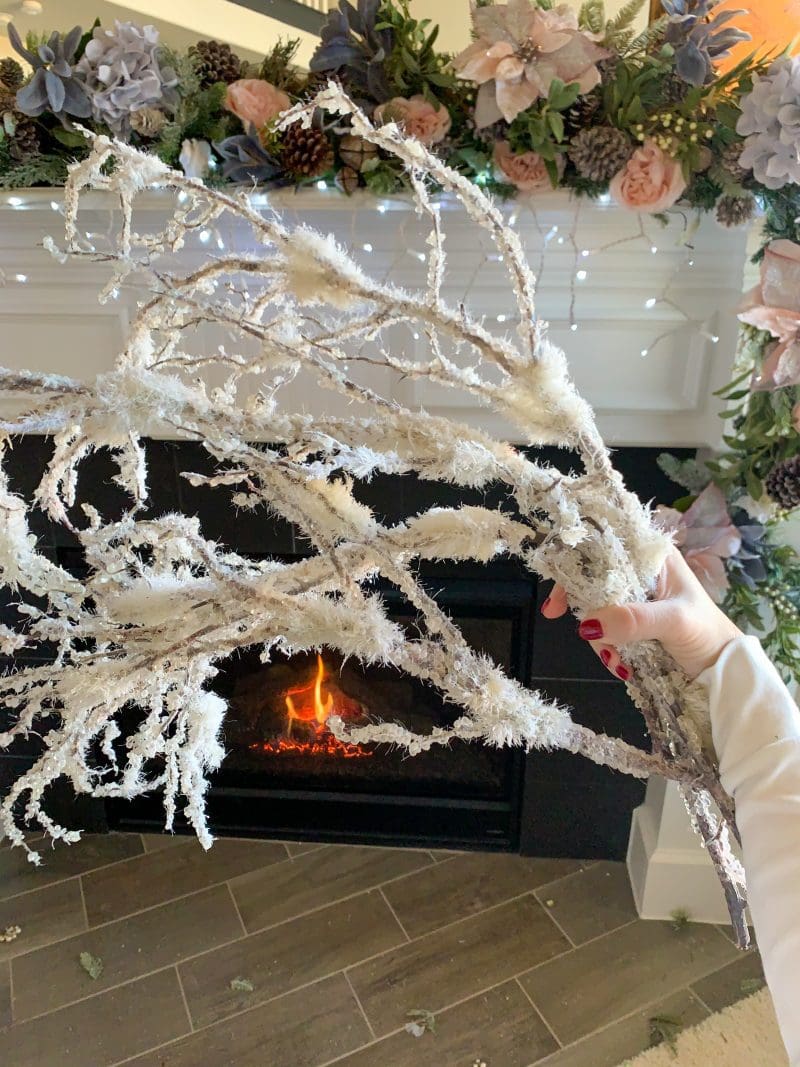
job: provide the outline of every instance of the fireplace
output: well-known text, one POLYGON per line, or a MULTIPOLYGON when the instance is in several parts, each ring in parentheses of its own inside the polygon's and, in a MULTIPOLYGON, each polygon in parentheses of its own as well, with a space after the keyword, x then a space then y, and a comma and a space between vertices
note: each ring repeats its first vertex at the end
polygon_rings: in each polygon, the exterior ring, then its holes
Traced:
MULTIPOLYGON (((419 732, 451 724, 460 713, 428 686, 386 665, 364 666, 325 647, 317 652, 289 657, 278 653, 262 664, 257 650, 244 650, 220 664, 214 686, 230 703, 225 728, 226 760, 212 780, 208 796, 209 821, 215 834, 227 835, 514 851, 532 855, 621 858, 625 854, 631 811, 643 799, 643 784, 566 753, 533 753, 458 742, 414 757, 385 745, 339 744, 325 725, 331 713, 354 725, 377 719, 399 721, 419 732)), ((420 572, 429 592, 456 621, 472 647, 491 656, 511 676, 572 707, 577 720, 645 746, 645 730, 622 685, 610 677, 575 634, 573 621, 545 622, 537 610, 547 590, 513 561, 501 558, 489 564, 425 564, 420 572)), ((217 490, 187 485, 178 470, 210 471, 209 458, 194 444, 148 441, 154 515, 175 509, 200 516, 205 533, 245 555, 296 559, 309 551, 286 522, 244 511, 233 524, 217 490)), ((386 476, 359 489, 380 518, 391 523, 435 504, 480 503, 495 507, 503 497, 499 489, 481 495, 419 480, 386 476)), ((60 786, 50 806, 57 820, 86 827, 158 831, 165 820, 160 796, 149 795, 130 802, 77 799, 60 786)), ((656 467, 657 449, 618 449, 614 461, 640 496, 670 501, 678 493, 656 467)), ((110 518, 126 505, 104 456, 94 455, 82 471, 80 489, 110 518)), ((29 440, 8 457, 12 487, 29 494, 50 447, 45 439, 29 440)), ((69 531, 39 520, 35 531, 53 557, 78 570, 83 560, 69 531)), ((0 756, 0 789, 35 756, 37 741, 30 737, 20 749, 0 756)), ((377 587, 392 617, 401 625, 414 626, 414 611, 389 583, 377 587)), ((568 470, 572 457, 553 451, 544 458, 568 470)), ((0 621, 14 621, 12 607, 0 605, 0 621)), ((179 812, 176 830, 191 832, 179 812)))
MULTIPOLYGON (((220 833, 456 847, 514 848, 519 837, 523 753, 457 741, 411 757, 403 750, 383 744, 360 745, 336 740, 325 723, 333 713, 352 726, 380 720, 397 721, 419 733, 453 725, 461 710, 445 703, 434 688, 390 666, 361 664, 325 647, 317 653, 271 656, 269 663, 262 663, 257 650, 247 650, 222 662, 213 686, 230 704, 225 727, 226 760, 212 781, 208 802, 211 825, 220 833)), ((504 572, 465 574, 462 568, 429 567, 428 590, 457 622, 472 647, 489 655, 523 682, 530 674, 530 650, 537 595, 536 580, 507 563, 504 572)), ((141 827, 160 818, 157 798, 110 806, 116 825, 141 827)), ((413 627, 414 613, 396 590, 387 584, 379 590, 393 620, 413 627)))

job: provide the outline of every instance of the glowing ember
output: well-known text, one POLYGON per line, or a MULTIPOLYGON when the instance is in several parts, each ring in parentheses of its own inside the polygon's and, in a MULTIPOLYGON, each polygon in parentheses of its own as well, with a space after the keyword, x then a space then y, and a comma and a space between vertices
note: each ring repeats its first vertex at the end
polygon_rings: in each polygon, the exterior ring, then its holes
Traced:
POLYGON ((355 744, 340 741, 331 734, 326 725, 328 718, 335 713, 345 717, 359 714, 362 709, 360 705, 341 694, 340 707, 328 685, 327 692, 322 689, 327 676, 322 658, 318 653, 316 675, 306 684, 292 687, 286 691, 284 699, 286 711, 286 736, 274 741, 252 743, 249 749, 273 755, 294 754, 298 755, 349 758, 370 757, 373 753, 355 744), (298 728, 307 735, 313 729, 313 734, 305 739, 295 738, 294 733, 298 728))
POLYGON ((356 744, 341 742, 330 733, 326 731, 323 737, 318 740, 309 742, 298 742, 287 738, 283 738, 275 742, 252 743, 249 747, 253 750, 273 755, 290 754, 298 754, 314 756, 330 756, 346 758, 372 757, 373 753, 356 744))

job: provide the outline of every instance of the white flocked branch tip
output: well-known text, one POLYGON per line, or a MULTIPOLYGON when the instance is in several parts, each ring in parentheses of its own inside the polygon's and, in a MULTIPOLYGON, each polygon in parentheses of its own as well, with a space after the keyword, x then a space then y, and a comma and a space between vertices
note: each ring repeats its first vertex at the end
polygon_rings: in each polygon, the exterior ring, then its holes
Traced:
POLYGON ((0 748, 47 723, 46 745, 33 766, 17 778, 0 808, 0 830, 27 849, 19 815, 56 837, 76 837, 51 821, 42 804, 47 786, 65 776, 79 793, 125 797, 162 789, 168 826, 181 809, 206 847, 211 841, 204 810, 208 776, 223 758, 226 703, 212 690, 218 662, 245 646, 258 649, 265 664, 276 654, 330 648, 364 663, 390 664, 434 686, 457 711, 451 726, 420 735, 392 721, 329 725, 341 739, 399 745, 413 753, 460 738, 484 744, 567 750, 637 778, 659 773, 678 782, 721 878, 741 942, 745 941, 743 878, 728 841, 736 826, 707 738, 707 713, 686 679, 658 645, 628 649, 635 676, 628 687, 651 732, 648 752, 575 723, 567 708, 515 680, 473 648, 417 577, 420 560, 466 559, 486 563, 503 555, 566 587, 574 611, 643 599, 651 592, 668 544, 612 465, 590 408, 571 382, 566 360, 535 315, 535 280, 518 235, 485 193, 392 123, 378 128, 332 83, 283 115, 277 124, 310 123, 317 107, 330 112, 403 165, 427 237, 425 282, 419 291, 376 279, 331 236, 288 221, 247 196, 205 186, 129 145, 92 135, 88 157, 72 165, 65 196, 66 245, 45 242, 56 258, 108 263, 107 297, 134 275, 147 291, 112 370, 84 381, 0 369, 0 389, 30 396, 27 414, 1 422, 0 431, 52 433, 56 446, 33 499, 53 520, 70 526, 83 549, 88 571, 78 580, 46 560, 28 531, 25 502, 0 481, 0 503, 9 518, 0 540, 0 573, 6 585, 44 599, 24 605, 24 625, 0 631, 0 649, 48 647, 50 658, 0 678, 0 697, 9 715, 0 748), (162 433, 202 442, 216 468, 180 475, 217 493, 220 508, 265 510, 295 525, 311 554, 291 562, 247 558, 206 538, 197 519, 177 514, 146 520, 147 467, 142 435, 162 433), (471 224, 483 231, 508 276, 507 313, 516 330, 498 337, 467 306, 448 304, 445 220, 437 190, 456 200, 471 224), (377 474, 416 475, 471 489, 502 485, 507 506, 432 508, 388 525, 356 498, 356 483, 377 474), (514 426, 516 444, 402 401, 357 374, 364 367, 471 394, 514 426), (107 449, 130 500, 128 512, 110 521, 78 493, 78 471, 87 454, 107 449), (78 222, 82 193, 105 189, 120 203, 120 225, 112 248, 99 253, 87 245, 78 222), (133 224, 137 196, 151 188, 175 191, 174 209, 160 230, 149 233, 133 224), (348 401, 347 416, 292 410, 285 387, 298 381, 348 401), (198 267, 181 255, 186 242, 234 223, 249 232, 247 255, 210 241, 198 267), (373 584, 379 575, 400 590, 417 615, 413 632, 394 624, 373 584), (577 452, 584 470, 568 476, 535 460, 526 446, 559 445, 577 452), (226 345, 204 349, 198 325, 225 329, 226 345), (427 340, 418 353, 394 344, 397 332, 427 340))

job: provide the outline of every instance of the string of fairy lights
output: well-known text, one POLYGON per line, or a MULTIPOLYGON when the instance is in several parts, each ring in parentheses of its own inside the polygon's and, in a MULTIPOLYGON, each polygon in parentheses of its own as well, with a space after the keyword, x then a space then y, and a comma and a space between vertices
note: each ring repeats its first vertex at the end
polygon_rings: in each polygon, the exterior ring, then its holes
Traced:
MULTIPOLYGON (((516 228, 522 219, 532 224, 538 248, 530 247, 538 287, 548 269, 550 250, 567 249, 572 261, 569 276, 567 325, 573 334, 580 329, 580 292, 590 279, 592 262, 607 252, 624 247, 644 246, 655 256, 667 251, 648 230, 652 221, 639 214, 633 233, 588 246, 579 241, 581 223, 586 215, 586 205, 578 199, 573 202, 568 226, 548 222, 546 216, 553 213, 552 201, 542 212, 532 196, 510 205, 507 222, 516 228)), ((684 254, 676 259, 663 284, 644 300, 643 310, 669 309, 676 321, 659 333, 639 351, 642 358, 649 356, 668 339, 686 330, 693 330, 714 345, 721 339, 710 326, 718 309, 712 307, 704 317, 692 314, 681 302, 675 283, 695 266, 694 250, 691 243, 692 227, 688 219, 684 218, 683 242, 684 254)), ((319 194, 325 193, 326 206, 335 204, 333 198, 350 212, 350 246, 353 251, 372 255, 377 249, 372 241, 359 239, 357 231, 367 209, 380 215, 402 213, 394 243, 399 256, 407 255, 422 263, 427 262, 427 252, 414 247, 408 229, 414 216, 404 202, 379 200, 370 208, 365 207, 366 197, 353 204, 345 199, 324 180, 316 183, 319 194)), ((487 265, 502 262, 503 256, 495 252, 488 252, 477 258, 462 297, 465 301, 479 283, 479 276, 487 265)), ((221 252, 225 251, 227 242, 219 227, 204 227, 197 232, 197 240, 201 246, 211 245, 221 252)), ((16 210, 41 209, 42 199, 15 193, 0 199, 0 203, 16 210)), ((29 273, 0 274, 0 283, 26 285, 31 281, 29 273)), ((506 329, 514 325, 515 316, 501 310, 490 317, 506 329)), ((252 197, 255 206, 272 209, 270 193, 255 192, 252 197)), ((615 210, 608 194, 600 197, 594 210, 615 210)), ((88 231, 84 235, 87 251, 95 250, 94 240, 103 235, 88 231)), ((63 212, 62 205, 54 199, 48 203, 53 212, 63 212)), ((109 208, 109 237, 115 213, 109 208)), ((178 201, 185 201, 187 193, 179 192, 178 201)), ((115 299, 120 295, 115 289, 110 295, 115 299)), ((415 331, 414 341, 421 339, 415 331)), ((669 251, 674 255, 675 245, 669 251)))

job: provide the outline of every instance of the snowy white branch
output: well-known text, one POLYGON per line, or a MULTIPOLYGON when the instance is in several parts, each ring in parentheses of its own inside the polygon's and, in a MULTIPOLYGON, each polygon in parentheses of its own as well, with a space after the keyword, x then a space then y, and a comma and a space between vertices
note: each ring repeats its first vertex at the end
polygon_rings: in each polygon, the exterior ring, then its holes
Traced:
POLYGON ((74 837, 50 821, 40 803, 47 785, 66 775, 79 793, 128 797, 162 787, 169 826, 180 798, 203 844, 211 843, 203 811, 207 777, 224 756, 219 736, 227 707, 209 687, 219 661, 242 646, 289 652, 327 647, 366 663, 391 664, 431 684, 462 712, 452 727, 421 736, 389 721, 355 728, 331 719, 336 736, 358 742, 392 742, 414 753, 457 737, 490 744, 566 749, 632 775, 660 774, 678 781, 728 892, 733 919, 745 937, 743 875, 727 844, 734 813, 687 705, 693 695, 685 678, 657 645, 628 649, 635 675, 628 689, 644 715, 653 741, 649 754, 575 724, 567 710, 521 685, 473 649, 416 577, 419 560, 516 558, 530 570, 564 584, 575 612, 649 596, 668 545, 612 466, 588 404, 576 393, 563 358, 534 312, 534 280, 519 239, 487 196, 392 124, 377 129, 334 84, 280 119, 307 124, 320 106, 404 163, 419 212, 430 223, 428 284, 417 293, 372 278, 330 237, 255 210, 246 198, 205 187, 131 147, 95 135, 88 159, 73 165, 66 191, 67 247, 48 246, 63 258, 107 258, 111 268, 105 296, 135 274, 149 290, 112 371, 83 382, 35 373, 0 371, 0 388, 31 395, 26 416, 0 424, 0 430, 52 433, 57 447, 34 498, 52 519, 73 528, 86 556, 87 574, 80 581, 40 556, 26 525, 28 503, 12 495, 0 474, 0 569, 4 583, 46 598, 42 608, 28 608, 24 633, 2 630, 0 644, 10 654, 23 642, 57 650, 44 665, 23 666, 0 681, 0 696, 14 723, 0 737, 0 748, 32 730, 45 733, 45 751, 0 805, 2 833, 25 846, 17 812, 55 836, 74 837), (141 436, 166 429, 174 436, 199 440, 219 464, 216 475, 186 474, 218 490, 221 506, 267 509, 298 526, 315 553, 297 562, 256 561, 222 550, 187 516, 139 517, 149 489, 141 436), (471 220, 489 234, 506 267, 520 319, 516 338, 497 337, 464 307, 450 307, 442 296, 447 265, 444 223, 431 192, 434 185, 456 194, 471 220), (524 445, 555 444, 578 451, 585 470, 569 477, 529 459, 522 450, 468 426, 409 407, 360 383, 350 368, 361 363, 475 394, 512 424, 524 445), (503 483, 515 510, 433 509, 388 527, 354 497, 353 482, 379 473, 410 473, 472 488, 503 483), (110 523, 84 500, 85 523, 78 529, 70 518, 81 461, 97 448, 111 451, 131 504, 127 516, 110 523), (87 251, 78 227, 81 192, 106 188, 121 200, 123 222, 112 257, 87 251), (216 255, 188 270, 179 253, 188 235, 227 215, 250 227, 256 252, 216 255), (313 418, 288 409, 281 390, 301 372, 352 402, 352 416, 313 418), (155 186, 183 193, 163 231, 142 235, 133 225, 136 195, 155 186), (392 622, 371 583, 379 575, 396 585, 418 614, 413 636, 392 622), (422 359, 390 347, 389 330, 404 325, 425 335, 428 354, 422 359), (193 350, 196 326, 222 324, 236 343, 215 352, 193 350), (139 724, 123 735, 123 708, 140 708, 139 724))

